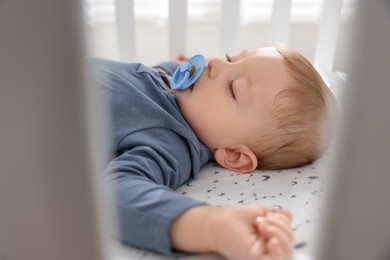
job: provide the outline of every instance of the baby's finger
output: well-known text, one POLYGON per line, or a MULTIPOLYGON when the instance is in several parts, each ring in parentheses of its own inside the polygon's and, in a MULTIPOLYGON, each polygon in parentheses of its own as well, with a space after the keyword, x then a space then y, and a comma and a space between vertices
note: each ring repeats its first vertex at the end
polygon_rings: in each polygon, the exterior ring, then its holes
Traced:
POLYGON ((282 215, 278 214, 274 214, 270 215, 267 215, 264 219, 270 224, 278 227, 286 234, 292 244, 293 240, 294 242, 294 236, 293 231, 291 225, 291 223, 286 221, 282 215))
POLYGON ((187 57, 183 55, 180 55, 176 57, 176 60, 180 62, 183 62, 188 60, 188 57, 187 57))
POLYGON ((279 233, 286 234, 284 235, 288 238, 286 239, 291 242, 291 245, 294 239, 292 229, 281 220, 276 218, 271 218, 257 217, 255 223, 257 230, 260 235, 266 239, 270 239, 271 237, 276 235, 274 232, 278 232, 279 237, 279 233), (273 231, 273 232, 269 232, 270 230, 273 231))
POLYGON ((281 212, 269 212, 265 215, 268 216, 276 216, 281 219, 289 225, 291 224, 291 218, 285 214, 281 212))
POLYGON ((283 260, 288 259, 287 256, 288 256, 287 252, 285 253, 278 239, 274 237, 275 238, 271 238, 266 244, 267 251, 269 252, 270 259, 283 260))
POLYGON ((265 216, 258 216, 255 220, 256 225, 258 225, 262 223, 268 223, 279 227, 285 232, 292 235, 292 230, 290 222, 287 222, 282 218, 278 215, 274 214, 270 215, 268 214, 265 216))
POLYGON ((279 242, 281 248, 283 248, 284 252, 288 253, 292 253, 293 249, 293 240, 289 238, 289 236, 279 227, 266 222, 263 222, 260 227, 262 236, 267 240, 272 240, 273 238, 277 238, 279 242))
POLYGON ((291 221, 292 219, 292 213, 289 211, 282 209, 271 208, 267 208, 266 210, 265 208, 266 213, 277 213, 281 214, 286 217, 288 221, 291 221))
MULTIPOLYGON (((273 238, 278 238, 279 242, 280 245, 283 249, 286 254, 292 254, 293 248, 293 238, 292 231, 290 232, 285 233, 283 229, 278 226, 268 222, 268 220, 262 217, 258 217, 257 219, 256 217, 256 225, 257 231, 259 235, 263 241, 268 241, 272 239, 273 238)), ((267 247, 265 247, 265 253, 269 253, 267 247)))

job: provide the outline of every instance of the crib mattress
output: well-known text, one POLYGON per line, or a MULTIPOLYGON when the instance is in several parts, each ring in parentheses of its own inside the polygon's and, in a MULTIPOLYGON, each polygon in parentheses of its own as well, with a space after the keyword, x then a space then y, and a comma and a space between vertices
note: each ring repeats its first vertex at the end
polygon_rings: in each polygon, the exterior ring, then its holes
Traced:
MULTIPOLYGON (((214 162, 209 163, 205 165, 196 179, 179 188, 176 192, 189 196, 212 205, 230 205, 235 204, 254 205, 286 209, 292 212, 294 217, 292 222, 295 236, 295 254, 294 259, 311 259, 315 258, 316 236, 323 210, 323 198, 329 170, 328 163, 331 152, 327 151, 320 159, 313 163, 302 167, 291 169, 271 171, 272 170, 257 170, 248 174, 241 174, 222 168, 214 162)), ((149 252, 126 246, 122 246, 123 251, 123 259, 172 259, 149 252)), ((181 259, 220 259, 220 257, 213 255, 192 255, 181 259)))

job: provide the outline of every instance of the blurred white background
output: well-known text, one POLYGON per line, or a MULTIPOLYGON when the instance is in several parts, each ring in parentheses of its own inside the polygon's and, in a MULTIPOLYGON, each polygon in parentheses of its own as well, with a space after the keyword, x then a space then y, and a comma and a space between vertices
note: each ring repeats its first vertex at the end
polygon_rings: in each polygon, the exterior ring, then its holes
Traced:
MULTIPOLYGON (((136 61, 151 65, 168 60, 168 0, 134 0, 135 5, 134 9, 136 21, 135 27, 136 37, 136 61)), ((183 54, 189 56, 199 53, 209 56, 214 56, 218 54, 220 45, 219 40, 221 4, 221 0, 188 0, 188 10, 187 53, 183 54)), ((115 17, 115 0, 85 0, 87 28, 89 43, 88 47, 90 56, 119 60, 117 44, 115 17)), ((313 61, 322 6, 324 0, 292 0, 289 45, 300 52, 311 61, 313 61)), ((240 16, 241 22, 240 26, 238 44, 239 49, 268 46, 271 24, 272 0, 241 0, 240 16)), ((348 40, 352 29, 352 19, 355 8, 354 0, 344 0, 333 68, 337 71, 345 71, 347 66, 346 57, 348 53, 350 44, 348 40)))

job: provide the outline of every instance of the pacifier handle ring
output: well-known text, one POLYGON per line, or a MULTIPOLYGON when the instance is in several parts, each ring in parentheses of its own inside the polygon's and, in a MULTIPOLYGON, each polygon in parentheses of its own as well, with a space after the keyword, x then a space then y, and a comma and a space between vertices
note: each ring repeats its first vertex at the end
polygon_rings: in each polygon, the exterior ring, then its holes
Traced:
POLYGON ((175 83, 180 86, 181 85, 186 81, 187 81, 190 76, 190 73, 187 69, 184 73, 184 75, 181 79, 179 83, 175 83))
POLYGON ((203 55, 198 54, 192 57, 185 62, 179 65, 179 66, 174 73, 171 79, 171 88, 174 90, 182 90, 187 88, 191 85, 198 79, 202 72, 204 68, 205 64, 205 60, 203 55))

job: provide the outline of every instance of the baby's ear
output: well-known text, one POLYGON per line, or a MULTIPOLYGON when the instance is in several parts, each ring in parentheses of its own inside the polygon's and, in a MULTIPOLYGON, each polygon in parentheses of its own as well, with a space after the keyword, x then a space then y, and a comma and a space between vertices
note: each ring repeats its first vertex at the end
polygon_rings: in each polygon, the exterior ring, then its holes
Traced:
POLYGON ((257 157, 251 149, 247 145, 243 145, 236 148, 219 148, 214 151, 214 157, 218 164, 225 168, 238 172, 243 173, 247 173, 252 171, 257 168, 258 162, 257 157))

